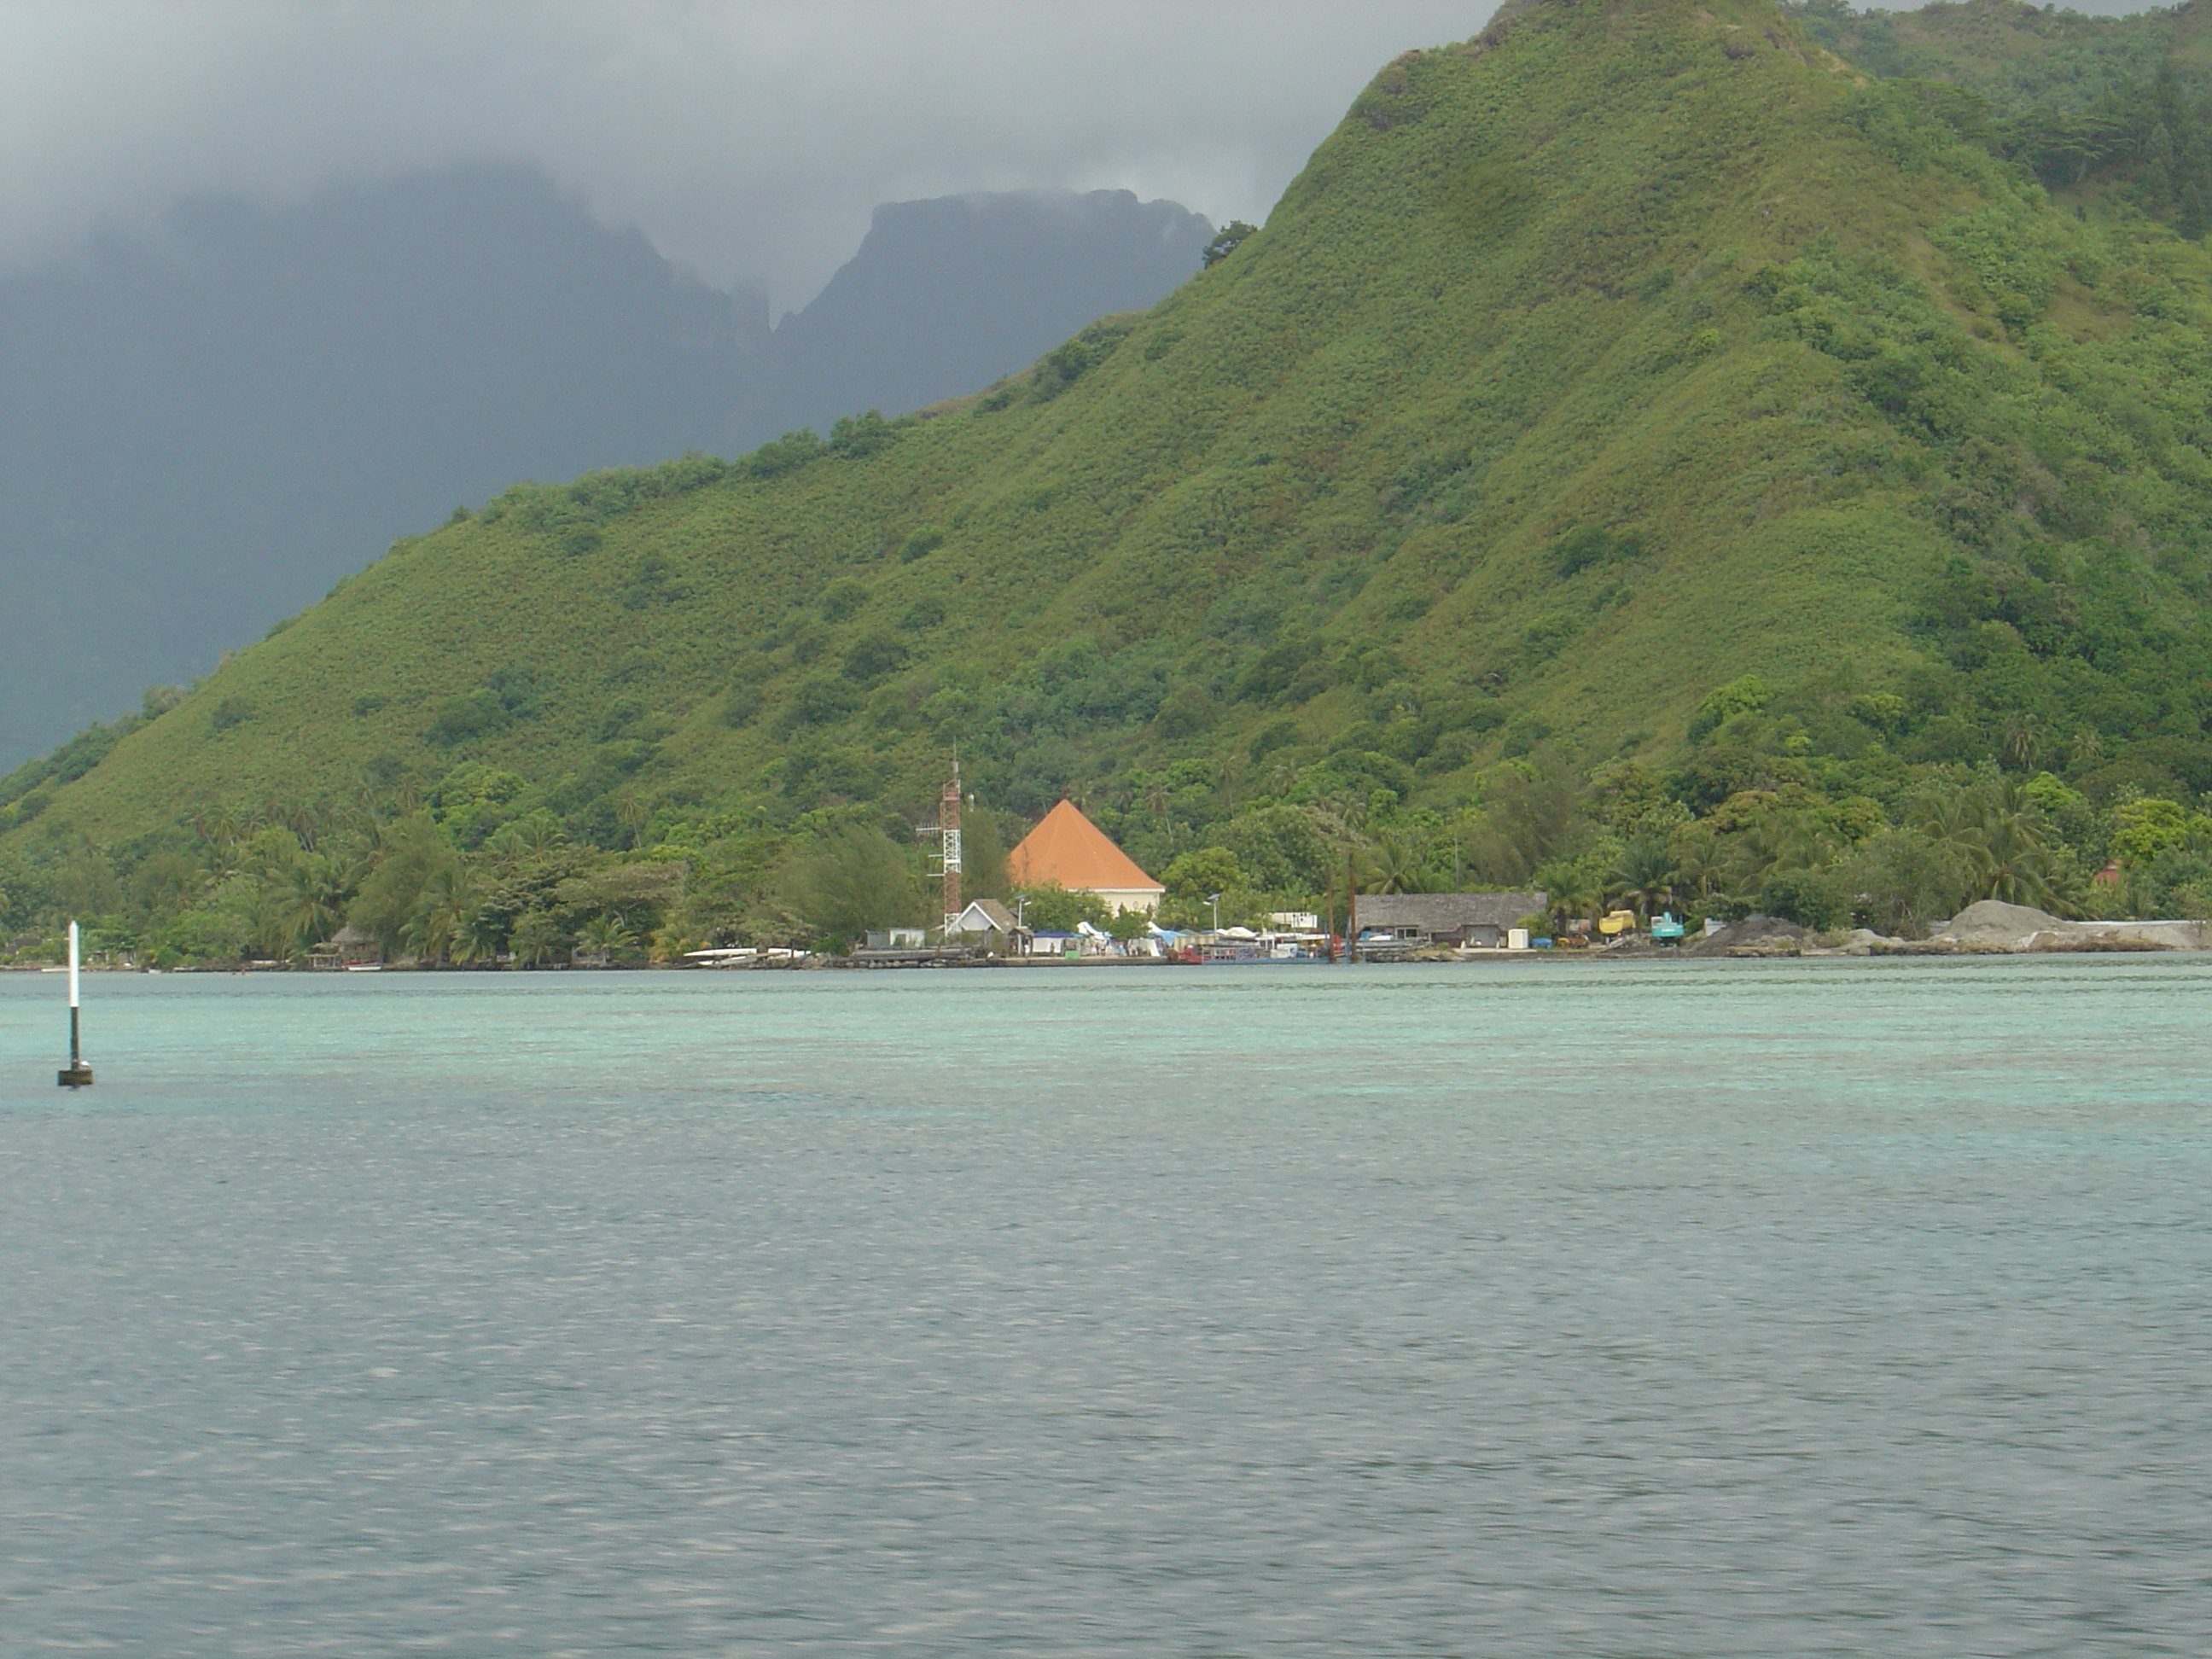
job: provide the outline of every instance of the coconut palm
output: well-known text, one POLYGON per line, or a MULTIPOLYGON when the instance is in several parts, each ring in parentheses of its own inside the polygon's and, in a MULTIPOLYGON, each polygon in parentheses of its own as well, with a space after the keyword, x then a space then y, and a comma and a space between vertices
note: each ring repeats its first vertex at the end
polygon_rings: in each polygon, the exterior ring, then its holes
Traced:
POLYGON ((1671 909, 1675 904, 1679 875, 1674 859, 1664 838, 1655 836, 1638 836, 1626 843, 1613 861, 1607 876, 1607 887, 1609 899, 1628 905, 1643 921, 1660 908, 1671 909))
POLYGON ((344 913, 351 886, 348 872, 328 857, 319 854, 305 856, 283 872, 277 881, 285 902, 285 928, 293 946, 310 945, 328 937, 344 913))
POLYGON ((1601 889, 1585 864, 1580 860, 1558 860, 1539 867, 1533 874, 1534 884, 1546 894, 1554 918, 1563 927, 1569 921, 1594 920, 1602 902, 1601 889))
POLYGON ((1929 837, 1954 854, 1969 873, 1969 896, 2051 909, 2069 907, 2069 899, 2061 888, 2058 863, 2044 836, 2039 810, 2015 777, 1984 777, 1969 787, 1930 793, 1917 804, 1916 820, 1929 837))
POLYGON ((284 960, 289 956, 292 939, 286 896, 281 888, 269 881, 254 881, 244 910, 249 952, 258 959, 284 960))
POLYGON ((2004 726, 2002 754, 2006 764, 2022 772, 2033 770, 2040 757, 2043 743, 2043 723, 2033 714, 2023 710, 2014 712, 2007 717, 2004 726))
POLYGON ((516 921, 509 934, 514 965, 518 969, 539 967, 556 955, 562 929, 554 916, 544 911, 529 911, 516 921))
POLYGON ((1360 860, 1360 876, 1363 890, 1372 895, 1419 893, 1430 890, 1431 884, 1419 851, 1401 838, 1387 832, 1378 837, 1360 860))
POLYGON ((541 857, 563 843, 565 836, 557 823, 541 812, 503 824, 485 842, 485 849, 500 866, 506 867, 541 857))
POLYGON ((1676 869, 1677 896, 1686 903, 1704 903, 1709 908, 1723 899, 1729 890, 1729 864, 1723 844, 1704 823, 1694 822, 1681 827, 1669 840, 1668 854, 1676 869))
POLYGON ((470 915, 476 910, 482 896, 482 884, 472 866, 458 860, 446 863, 432 872, 414 907, 403 933, 403 941, 422 962, 450 961, 470 915))
POLYGON ((593 918, 579 930, 575 951, 576 957, 592 956, 610 963, 630 949, 635 945, 635 937, 617 914, 607 913, 593 918))
POLYGON ((504 942, 504 930, 500 917, 481 904, 465 916, 456 932, 452 949, 453 960, 457 963, 469 963, 495 959, 504 942))

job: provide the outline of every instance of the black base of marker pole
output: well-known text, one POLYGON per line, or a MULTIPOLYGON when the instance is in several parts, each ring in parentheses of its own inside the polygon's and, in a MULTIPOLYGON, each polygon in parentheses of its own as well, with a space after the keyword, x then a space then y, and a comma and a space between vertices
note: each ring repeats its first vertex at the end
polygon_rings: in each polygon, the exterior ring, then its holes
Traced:
MULTIPOLYGON (((80 1013, 73 1000, 70 1009, 70 1060, 68 1066, 57 1073, 58 1086, 76 1089, 92 1085, 94 1079, 93 1069, 81 1058, 80 1013)), ((72 938, 72 964, 74 968, 75 943, 72 938)))

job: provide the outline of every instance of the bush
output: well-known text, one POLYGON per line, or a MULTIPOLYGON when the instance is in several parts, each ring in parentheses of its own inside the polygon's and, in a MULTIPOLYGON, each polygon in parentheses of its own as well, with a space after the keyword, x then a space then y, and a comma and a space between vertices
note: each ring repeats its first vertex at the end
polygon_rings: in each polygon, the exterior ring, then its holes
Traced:
POLYGON ((1211 727, 1218 718, 1218 708, 1212 696, 1203 686, 1187 683, 1170 693, 1160 705, 1152 726, 1157 735, 1170 740, 1195 735, 1211 727))
POLYGON ((507 711, 497 694, 487 687, 445 699, 438 707, 425 733, 425 740, 434 746, 447 747, 494 732, 507 723, 507 711))
POLYGON ((1839 927, 1850 916, 1850 904, 1841 883, 1831 872, 1804 870, 1777 872, 1769 876, 1759 890, 1757 902, 1759 910, 1817 932, 1839 927))
POLYGON ((783 881, 787 901, 824 946, 843 948, 863 938, 867 930, 910 923, 921 913, 921 898, 903 851, 877 830, 856 827, 827 838, 798 856, 787 869, 783 881))
POLYGON ((869 597, 869 590, 866 585, 855 578, 845 577, 832 582, 824 589, 819 602, 820 612, 826 621, 835 623, 848 620, 865 606, 869 597))
POLYGON ((796 726, 816 726, 830 724, 849 714, 858 708, 860 700, 857 690, 841 678, 817 674, 801 683, 795 690, 788 707, 787 722, 796 726))
POLYGON ((922 526, 908 537, 899 550, 902 562, 913 562, 927 556, 943 544, 945 538, 945 532, 933 526, 922 526))
POLYGON ((900 428, 884 418, 878 410, 870 410, 861 416, 839 418, 834 424, 829 447, 833 453, 857 459, 873 455, 898 441, 900 428))
POLYGON ((879 630, 865 635, 846 653, 843 667, 848 678, 858 684, 872 684, 895 671, 906 659, 907 649, 902 641, 888 633, 879 630))
POLYGON ((1563 579, 1600 564, 1632 562, 1643 556, 1646 550, 1642 533, 1631 530, 1610 531, 1598 525, 1583 525, 1571 528, 1556 540, 1552 552, 1555 568, 1563 579))
POLYGON ((1246 240, 1256 232, 1256 227, 1240 220, 1234 220, 1218 230, 1202 252, 1202 269, 1210 269, 1229 257, 1246 240))
POLYGON ((1024 926, 1034 931, 1073 932, 1082 921, 1104 929, 1110 924, 1111 915, 1104 902, 1090 892, 1073 892, 1049 882, 1021 889, 1019 912, 1024 926))
POLYGON ((1766 684, 1755 674, 1745 674, 1715 689, 1702 700, 1688 727, 1687 737, 1692 743, 1701 741, 1737 714, 1764 711, 1772 696, 1766 684))

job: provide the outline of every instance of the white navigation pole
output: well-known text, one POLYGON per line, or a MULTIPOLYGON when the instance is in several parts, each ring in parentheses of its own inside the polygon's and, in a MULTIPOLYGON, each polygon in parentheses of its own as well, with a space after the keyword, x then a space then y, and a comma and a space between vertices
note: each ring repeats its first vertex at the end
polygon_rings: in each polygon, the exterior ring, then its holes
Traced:
POLYGON ((68 943, 68 995, 70 1016, 70 1062, 68 1067, 58 1073, 58 1085, 75 1089, 90 1085, 94 1080, 92 1069, 82 1060, 80 1041, 80 938, 78 923, 73 919, 69 925, 68 943))

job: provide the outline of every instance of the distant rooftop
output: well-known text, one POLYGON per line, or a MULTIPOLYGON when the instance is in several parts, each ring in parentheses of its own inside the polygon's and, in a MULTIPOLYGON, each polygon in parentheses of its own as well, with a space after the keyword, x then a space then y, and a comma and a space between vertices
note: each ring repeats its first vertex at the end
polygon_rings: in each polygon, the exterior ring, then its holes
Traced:
POLYGON ((1546 908, 1548 894, 1540 891, 1442 894, 1361 895, 1357 902, 1360 927, 1413 927, 1432 934, 1452 933, 1470 926, 1507 927, 1546 908))

